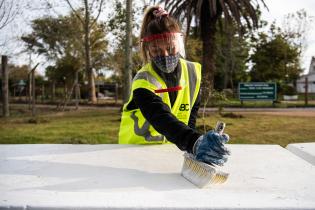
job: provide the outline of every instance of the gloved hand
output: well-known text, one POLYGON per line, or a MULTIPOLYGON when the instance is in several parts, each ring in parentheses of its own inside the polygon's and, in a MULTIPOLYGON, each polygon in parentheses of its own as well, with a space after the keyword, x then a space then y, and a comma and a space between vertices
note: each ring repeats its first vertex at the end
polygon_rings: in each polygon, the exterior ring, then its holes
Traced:
POLYGON ((209 131, 198 139, 195 144, 193 150, 193 152, 197 160, 208 164, 221 166, 227 161, 228 157, 229 154, 230 156, 230 151, 223 145, 229 141, 229 137, 226 133, 221 135, 218 133, 213 131, 209 131))

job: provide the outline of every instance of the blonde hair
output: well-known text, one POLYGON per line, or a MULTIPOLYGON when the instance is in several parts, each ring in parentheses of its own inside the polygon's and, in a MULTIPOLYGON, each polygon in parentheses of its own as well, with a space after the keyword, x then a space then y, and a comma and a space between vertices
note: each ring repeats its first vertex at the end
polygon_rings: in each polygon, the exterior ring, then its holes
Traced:
POLYGON ((140 49, 143 61, 146 63, 149 61, 149 58, 147 46, 143 44, 142 40, 144 37, 156 34, 159 34, 167 32, 181 32, 180 26, 176 20, 172 17, 168 15, 164 15, 157 18, 153 11, 159 10, 161 7, 157 5, 158 6, 152 6, 147 8, 144 15, 141 27, 140 36, 140 49))

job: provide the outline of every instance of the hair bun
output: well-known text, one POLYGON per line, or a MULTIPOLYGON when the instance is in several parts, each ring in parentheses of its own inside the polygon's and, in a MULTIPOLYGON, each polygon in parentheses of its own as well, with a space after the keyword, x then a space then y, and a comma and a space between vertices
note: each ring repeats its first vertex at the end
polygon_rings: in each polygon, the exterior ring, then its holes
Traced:
POLYGON ((153 11, 153 15, 157 18, 160 18, 164 16, 168 16, 169 15, 168 12, 161 7, 158 7, 157 9, 153 11))

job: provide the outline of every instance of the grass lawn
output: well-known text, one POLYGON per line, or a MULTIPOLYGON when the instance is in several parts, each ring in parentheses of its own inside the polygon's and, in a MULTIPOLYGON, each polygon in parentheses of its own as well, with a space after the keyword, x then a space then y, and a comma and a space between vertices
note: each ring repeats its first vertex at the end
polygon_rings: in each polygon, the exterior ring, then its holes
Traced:
MULTIPOLYGON (((85 109, 77 111, 56 112, 54 109, 42 108, 38 110, 39 116, 36 120, 32 120, 29 112, 26 107, 22 108, 12 107, 11 116, 9 119, 0 118, 0 144, 47 143, 88 144, 117 143, 118 137, 120 114, 118 110, 108 110, 99 108, 85 109)), ((221 120, 227 123, 226 131, 231 137, 231 143, 258 144, 278 144, 285 146, 290 143, 299 142, 315 142, 315 117, 309 116, 303 117, 293 116, 270 115, 247 113, 242 113, 243 118, 223 118, 217 113, 209 113, 205 120, 207 127, 214 126, 217 120, 221 120)), ((200 117, 197 121, 197 126, 202 130, 203 121, 200 117)))
POLYGON ((39 109, 39 116, 35 121, 31 118, 29 113, 22 109, 14 109, 13 107, 12 116, 8 119, 0 118, 0 143, 5 144, 43 143, 60 143, 75 144, 80 143, 84 144, 113 143, 117 143, 117 136, 119 128, 119 121, 120 115, 118 111, 112 111, 99 109, 83 110, 76 111, 56 112, 54 110, 45 108, 39 109))
MULTIPOLYGON (((244 118, 223 118, 218 114, 209 114, 212 116, 207 117, 206 120, 207 124, 214 126, 218 120, 224 121, 226 123, 226 127, 225 131, 230 135, 230 143, 241 144, 278 144, 284 147, 289 143, 308 142, 315 142, 315 117, 307 116, 308 117, 299 116, 263 115, 265 114, 241 113, 244 118)), ((197 121, 197 125, 202 125, 203 120, 199 119, 197 121)))

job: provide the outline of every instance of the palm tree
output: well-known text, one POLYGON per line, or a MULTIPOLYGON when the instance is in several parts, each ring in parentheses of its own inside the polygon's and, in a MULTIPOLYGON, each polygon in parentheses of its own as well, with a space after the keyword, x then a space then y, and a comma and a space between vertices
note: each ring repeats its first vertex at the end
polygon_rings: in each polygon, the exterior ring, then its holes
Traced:
MULTIPOLYGON (((202 86, 205 91, 204 93, 209 92, 205 90, 212 90, 213 87, 215 67, 215 35, 217 31, 216 26, 219 21, 223 18, 228 25, 234 21, 240 29, 246 25, 248 28, 258 28, 258 16, 257 9, 259 5, 257 0, 184 0, 160 0, 160 2, 164 2, 166 9, 168 9, 172 15, 182 21, 187 20, 187 35, 188 35, 192 21, 195 20, 197 26, 200 30, 200 35, 203 45, 202 65, 203 67, 202 75, 204 81, 202 86)), ((266 9, 267 7, 264 0, 260 0, 266 9)))

